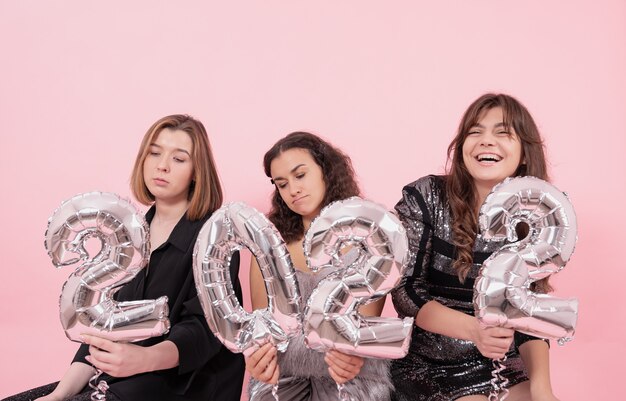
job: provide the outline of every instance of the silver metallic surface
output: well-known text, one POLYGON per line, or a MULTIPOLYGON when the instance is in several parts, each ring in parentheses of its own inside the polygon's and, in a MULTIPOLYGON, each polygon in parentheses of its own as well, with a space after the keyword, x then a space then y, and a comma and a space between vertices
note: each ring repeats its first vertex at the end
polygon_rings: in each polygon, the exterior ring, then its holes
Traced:
POLYGON ((403 274, 408 260, 408 245, 405 230, 397 217, 380 205, 355 197, 345 200, 334 202, 325 207, 312 223, 304 238, 304 252, 311 271, 331 268, 335 271, 322 280, 309 298, 305 312, 304 330, 307 344, 310 348, 323 352, 330 349, 336 349, 345 353, 369 357, 390 358, 400 358, 407 354, 414 319, 408 317, 403 319, 361 316, 358 311, 359 307, 384 297, 399 281, 403 274))
POLYGON ((529 288, 533 282, 558 272, 563 268, 573 253, 577 238, 576 216, 570 201, 563 193, 549 183, 534 177, 517 177, 508 179, 493 188, 481 208, 479 222, 482 237, 488 241, 518 241, 504 246, 485 261, 475 284, 474 304, 477 317, 485 324, 491 326, 506 326, 527 334, 562 342, 570 340, 573 336, 577 319, 578 303, 577 299, 564 299, 534 292, 529 288), (523 222, 529 227, 529 233, 525 238, 517 239, 516 226, 523 222))
POLYGON ((60 298, 60 315, 63 328, 69 340, 80 342, 80 334, 92 334, 115 341, 137 341, 166 333, 169 329, 167 296, 153 300, 115 302, 112 297, 119 288, 131 280, 146 266, 149 256, 149 229, 143 217, 132 204, 112 193, 92 192, 78 195, 62 203, 49 219, 45 239, 45 246, 49 256, 56 267, 80 264, 64 284, 60 298), (85 245, 91 239, 99 240, 101 247, 96 255, 91 255, 85 245))
POLYGON ((234 352, 250 354, 268 341, 272 342, 281 352, 285 350, 290 339, 301 330, 300 296, 295 273, 288 250, 281 236, 271 222, 262 214, 255 209, 241 202, 228 204, 217 210, 205 224, 199 233, 194 250, 194 276, 199 297, 207 322, 212 331, 228 349, 234 352), (268 298, 268 308, 249 313, 244 310, 235 296, 229 270, 230 259, 233 253, 243 247, 248 248, 256 258, 263 276, 268 298))

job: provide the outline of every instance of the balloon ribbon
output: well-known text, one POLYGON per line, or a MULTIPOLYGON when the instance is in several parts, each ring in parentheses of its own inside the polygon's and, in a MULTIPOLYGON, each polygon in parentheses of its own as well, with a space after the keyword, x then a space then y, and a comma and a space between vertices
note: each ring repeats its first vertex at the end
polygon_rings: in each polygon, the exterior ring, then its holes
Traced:
POLYGON ((489 395, 488 400, 491 401, 504 401, 508 396, 509 392, 507 388, 509 383, 508 379, 501 375, 501 372, 506 368, 503 364, 507 359, 506 354, 503 358, 499 359, 493 359, 492 362, 494 368, 491 373, 492 377, 491 381, 492 390, 489 395))
POLYGON ((99 369, 96 368, 96 373, 90 378, 89 382, 89 386, 94 390, 90 395, 91 401, 106 401, 106 393, 109 387, 106 381, 101 380, 96 384, 98 379, 103 372, 99 369))
POLYGON ((347 390, 346 392, 345 385, 343 384, 338 384, 337 382, 338 400, 341 401, 353 401, 355 400, 347 390))

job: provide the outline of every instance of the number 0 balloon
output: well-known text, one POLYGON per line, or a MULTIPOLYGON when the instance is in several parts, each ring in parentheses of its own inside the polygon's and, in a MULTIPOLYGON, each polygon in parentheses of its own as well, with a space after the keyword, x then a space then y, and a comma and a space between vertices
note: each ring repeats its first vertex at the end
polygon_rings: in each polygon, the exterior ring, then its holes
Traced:
POLYGON ((214 213, 200 231, 194 250, 194 276, 199 297, 208 324, 212 331, 229 350, 235 352, 248 354, 254 352, 260 345, 271 341, 279 350, 284 351, 290 339, 301 329, 300 298, 295 273, 288 250, 282 238, 271 222, 261 213, 244 203, 239 202, 225 205, 214 213), (256 257, 264 279, 269 303, 268 308, 248 313, 241 306, 234 293, 229 270, 229 264, 232 253, 246 246, 256 257))
POLYGON ((477 317, 487 325, 510 327, 518 331, 544 338, 557 339, 561 344, 573 336, 577 319, 578 303, 577 299, 563 299, 531 291, 530 286, 533 282, 560 271, 565 265, 574 251, 577 235, 576 217, 569 199, 559 190, 545 181, 532 177, 510 178, 496 186, 486 199, 480 211, 479 222, 482 235, 486 240, 507 241, 517 241, 516 226, 523 222, 529 227, 529 234, 518 242, 504 246, 485 261, 475 285, 474 304, 477 317))

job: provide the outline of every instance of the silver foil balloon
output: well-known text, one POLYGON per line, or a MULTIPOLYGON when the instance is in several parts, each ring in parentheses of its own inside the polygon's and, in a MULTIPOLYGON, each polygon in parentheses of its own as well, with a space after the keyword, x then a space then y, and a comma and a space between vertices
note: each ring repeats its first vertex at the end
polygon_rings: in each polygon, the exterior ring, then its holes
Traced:
POLYGON ((558 340, 562 344, 573 336, 577 319, 578 303, 577 299, 564 299, 533 292, 530 288, 531 283, 560 271, 571 257, 577 238, 577 228, 575 212, 567 196, 549 183, 534 177, 518 177, 508 179, 493 188, 481 208, 479 216, 480 233, 486 240, 501 241, 519 241, 504 246, 485 261, 474 286, 474 303, 476 316, 486 325, 510 327, 518 331, 539 337, 558 340), (516 228, 520 222, 528 225, 529 233, 523 240, 518 238, 516 228))
POLYGON ((208 324, 212 331, 229 350, 249 355, 265 343, 271 342, 281 351, 285 350, 290 339, 301 330, 301 302, 294 268, 287 248, 281 236, 271 222, 262 214, 255 209, 241 202, 228 204, 217 210, 205 224, 199 233, 194 250, 194 275, 199 298, 208 324), (243 247, 248 248, 256 258, 263 276, 268 299, 268 308, 249 313, 244 310, 235 296, 230 275, 229 266, 232 254, 243 247))
POLYGON ((137 341, 166 333, 169 329, 167 296, 154 300, 144 300, 125 302, 115 302, 112 297, 120 287, 131 280, 146 265, 149 255, 148 227, 144 219, 131 203, 112 193, 92 192, 77 195, 61 204, 49 219, 45 239, 45 246, 54 266, 60 267, 80 264, 64 284, 60 298, 60 316, 63 329, 70 340, 80 342, 80 334, 92 334, 115 341, 137 341), (85 244, 91 239, 99 240, 101 246, 96 255, 90 255, 85 244))
POLYGON ((339 269, 320 281, 310 298, 305 311, 304 328, 306 343, 311 348, 323 352, 330 349, 336 349, 345 353, 368 357, 391 358, 401 358, 407 353, 413 326, 413 318, 362 317, 358 312, 359 306, 373 302, 385 296, 400 280, 408 262, 408 242, 405 230, 397 217, 380 205, 355 197, 332 203, 323 209, 320 214, 312 223, 304 238, 304 252, 311 271, 327 268, 339 269))

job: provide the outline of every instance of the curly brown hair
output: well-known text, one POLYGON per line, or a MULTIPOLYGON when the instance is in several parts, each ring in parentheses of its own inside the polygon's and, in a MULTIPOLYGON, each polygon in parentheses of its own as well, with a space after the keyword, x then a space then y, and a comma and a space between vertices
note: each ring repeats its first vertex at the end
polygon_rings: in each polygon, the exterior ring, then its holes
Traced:
MULTIPOLYGON (((321 167, 326 188, 322 204, 323 207, 334 201, 345 199, 352 196, 360 196, 360 191, 351 160, 346 154, 318 136, 307 132, 293 132, 278 141, 265 153, 263 161, 265 174, 271 178, 271 162, 283 152, 294 148, 308 150, 317 165, 321 167)), ((304 236, 304 229, 302 216, 292 211, 283 200, 275 184, 275 190, 272 196, 271 207, 268 217, 278 230, 286 242, 290 243, 300 239, 304 236)))
MULTIPOLYGON (((475 187, 472 178, 463 161, 462 147, 470 131, 482 118, 488 110, 498 107, 502 108, 505 127, 513 128, 521 142, 522 152, 520 164, 514 176, 524 176, 528 175, 548 180, 548 176, 543 141, 536 124, 525 106, 516 99, 508 95, 488 93, 475 100, 469 107, 464 114, 459 125, 457 134, 447 149, 448 160, 446 182, 446 193, 452 214, 452 226, 454 242, 457 249, 457 256, 453 265, 457 271, 460 281, 464 281, 473 262, 473 248, 478 229, 478 224, 476 210, 479 206, 475 187)), ((533 283, 533 290, 541 292, 548 292, 552 290, 546 278, 533 283)))

